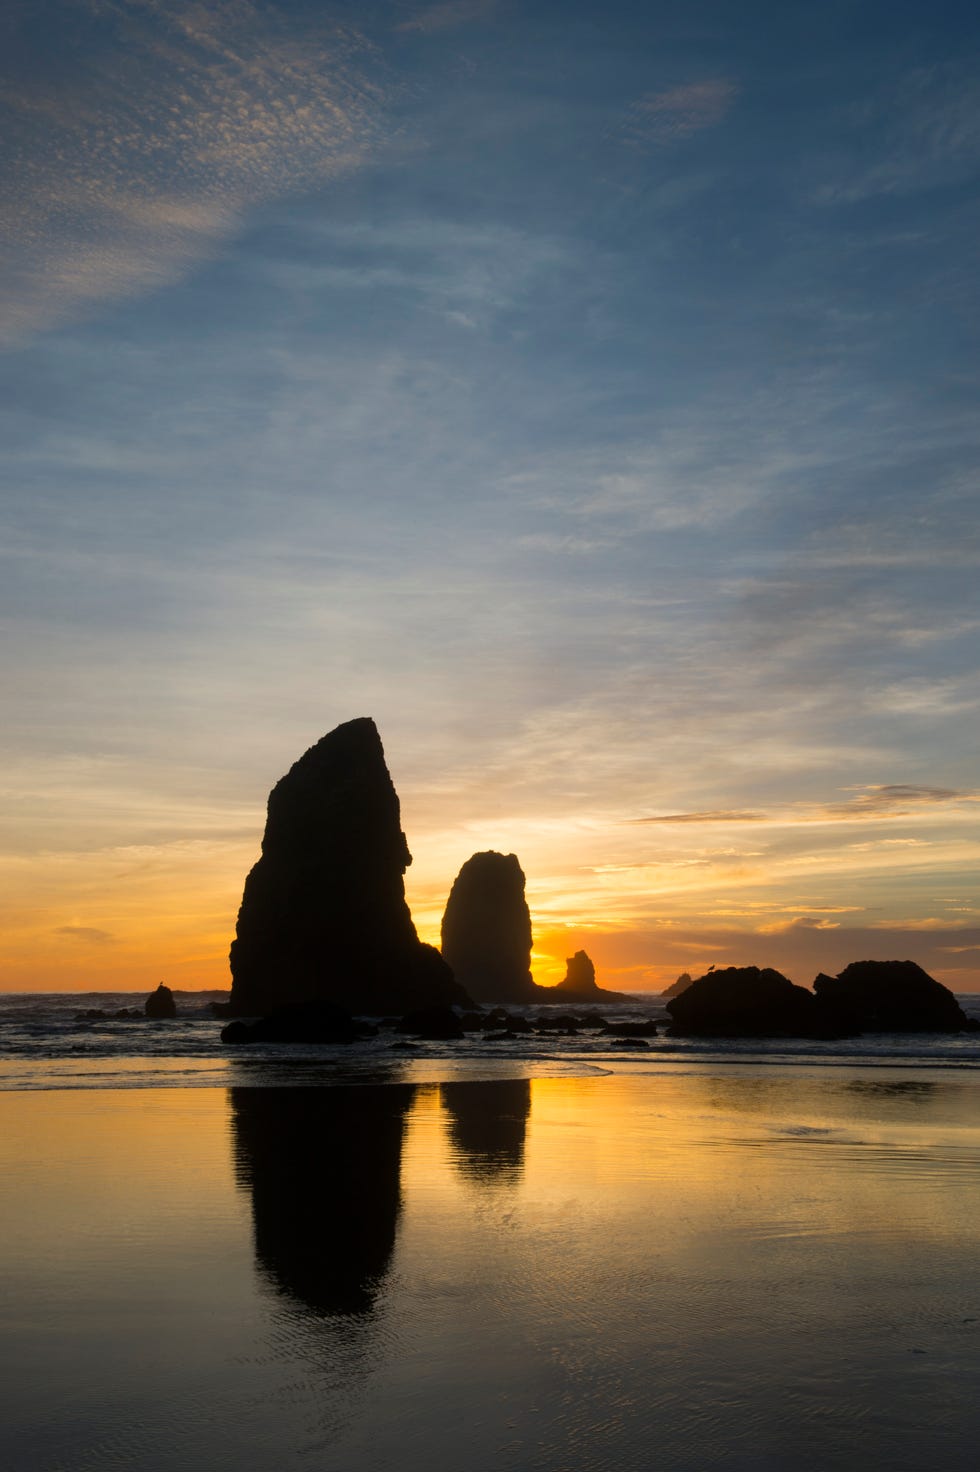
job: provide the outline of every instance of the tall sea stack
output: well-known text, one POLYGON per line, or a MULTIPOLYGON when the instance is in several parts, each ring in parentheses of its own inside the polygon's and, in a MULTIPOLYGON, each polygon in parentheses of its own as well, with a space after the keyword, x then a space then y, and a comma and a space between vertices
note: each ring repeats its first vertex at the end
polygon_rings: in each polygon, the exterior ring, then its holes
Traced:
POLYGON ((532 936, 530 915, 525 896, 525 876, 515 855, 492 851, 477 853, 464 863, 451 889, 442 924, 442 953, 457 979, 477 1001, 500 1003, 527 1003, 540 1000, 540 991, 534 984, 530 970, 532 936))
POLYGON ((324 1000, 363 1014, 402 1012, 422 1006, 468 1003, 468 998, 437 951, 419 941, 405 898, 403 874, 412 859, 400 824, 400 805, 388 771, 379 734, 373 721, 364 717, 339 726, 308 750, 270 793, 262 855, 247 877, 230 956, 232 984, 229 1012, 237 1016, 261 1015, 281 1005, 324 1000))

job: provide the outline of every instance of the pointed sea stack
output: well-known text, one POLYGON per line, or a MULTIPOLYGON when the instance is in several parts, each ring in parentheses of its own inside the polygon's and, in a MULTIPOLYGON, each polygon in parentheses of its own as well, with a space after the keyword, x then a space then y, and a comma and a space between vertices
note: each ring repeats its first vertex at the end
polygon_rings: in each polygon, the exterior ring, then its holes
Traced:
POLYGON ((566 959, 566 975, 562 982, 557 984, 555 991, 579 993, 587 992, 592 993, 598 992, 595 976, 595 965, 584 950, 579 950, 571 957, 566 959))
POLYGON ((692 984, 692 978, 689 972, 684 971, 680 974, 676 980, 672 983, 663 991, 662 996, 665 999, 670 999, 681 994, 687 988, 692 984))
POLYGON ((571 957, 566 959, 566 974, 564 980, 553 987, 538 988, 540 1000, 545 993, 544 1000, 578 1005, 591 1003, 636 1002, 635 997, 601 988, 596 984, 594 963, 584 950, 579 950, 571 957))
POLYGON ((475 854, 463 864, 451 889, 442 924, 442 954, 457 979, 477 1001, 500 1003, 526 1003, 539 1000, 539 989, 535 987, 530 970, 532 936, 530 915, 525 896, 525 876, 515 855, 490 851, 475 854))
POLYGON ((326 1001, 360 1014, 399 1013, 422 1006, 466 1004, 470 1001, 437 951, 419 941, 404 895, 403 874, 412 859, 400 823, 400 805, 386 765, 380 736, 372 720, 363 717, 338 727, 309 749, 271 791, 261 857, 247 877, 230 957, 232 980, 229 1015, 255 1017, 283 1005, 326 1001))

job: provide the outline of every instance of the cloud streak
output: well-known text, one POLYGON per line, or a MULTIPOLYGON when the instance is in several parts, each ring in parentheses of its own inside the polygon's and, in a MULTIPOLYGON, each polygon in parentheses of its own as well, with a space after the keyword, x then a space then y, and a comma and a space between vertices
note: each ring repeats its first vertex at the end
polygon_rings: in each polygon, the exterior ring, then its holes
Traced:
POLYGON ((630 821, 643 824, 694 824, 793 823, 823 823, 828 821, 861 822, 868 820, 896 819, 924 813, 939 807, 980 802, 980 794, 974 791, 906 784, 878 784, 855 789, 857 795, 845 802, 812 805, 794 804, 762 811, 729 810, 725 809, 650 815, 630 821))
POLYGON ((54 934, 61 937, 86 944, 97 945, 104 945, 112 943, 115 938, 111 932, 99 928, 79 925, 66 925, 55 928, 54 934))
POLYGON ((632 105, 624 132, 628 141, 641 145, 664 145, 684 140, 723 121, 737 98, 738 89, 732 81, 724 78, 708 78, 645 94, 632 105))
POLYGON ((378 140, 381 91, 368 77, 366 44, 353 31, 318 24, 287 24, 282 14, 246 0, 211 7, 151 0, 120 0, 93 7, 70 77, 42 73, 8 90, 13 169, 0 201, 0 227, 8 243, 0 305, 8 344, 111 299, 128 298, 173 282, 238 228, 246 211, 280 194, 341 175, 362 163, 378 140))

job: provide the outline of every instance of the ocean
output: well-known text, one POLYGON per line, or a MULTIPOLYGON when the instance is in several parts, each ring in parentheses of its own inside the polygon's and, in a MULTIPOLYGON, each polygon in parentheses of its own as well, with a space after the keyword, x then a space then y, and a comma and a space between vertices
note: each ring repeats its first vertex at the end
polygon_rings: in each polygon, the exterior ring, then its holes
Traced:
MULTIPOLYGON (((543 1032, 494 1043, 475 1033, 456 1043, 414 1042, 408 1050, 391 1032, 350 1045, 223 1045, 219 1037, 224 1021, 214 1017, 210 1003, 228 1000, 226 991, 176 993, 177 1019, 160 1021, 112 1016, 120 1010, 143 1010, 144 995, 129 993, 0 993, 0 1088, 206 1086, 231 1082, 244 1068, 254 1072, 269 1064, 287 1064, 319 1082, 367 1080, 394 1056, 420 1064, 419 1073, 454 1073, 471 1078, 558 1073, 590 1073, 707 1062, 757 1062, 778 1066, 850 1063, 891 1068, 923 1063, 935 1068, 980 1068, 980 1033, 876 1035, 834 1041, 782 1040, 739 1041, 651 1038, 643 1049, 586 1030, 573 1038, 543 1032), (109 1016, 79 1021, 79 1013, 99 1010, 109 1016)), ((645 995, 630 1005, 567 1009, 577 1015, 597 1014, 610 1021, 667 1018, 661 997, 645 995)), ((960 994, 958 1000, 968 1016, 980 1019, 980 994, 960 994)), ((530 1015, 552 1009, 510 1009, 530 1015)))

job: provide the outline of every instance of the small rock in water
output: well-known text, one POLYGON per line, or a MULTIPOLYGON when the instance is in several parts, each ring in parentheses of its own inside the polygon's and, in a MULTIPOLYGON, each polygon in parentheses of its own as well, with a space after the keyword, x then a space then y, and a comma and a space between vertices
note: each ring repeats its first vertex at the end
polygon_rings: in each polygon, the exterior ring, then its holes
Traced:
POLYGON ((171 989, 162 983, 146 1000, 144 1007, 146 1017, 152 1019, 171 1019, 176 1017, 177 1010, 171 989))
POLYGON ((451 1007, 434 1006, 414 1010, 405 1015, 398 1024, 397 1031, 427 1040, 460 1040, 465 1036, 458 1017, 451 1007))

